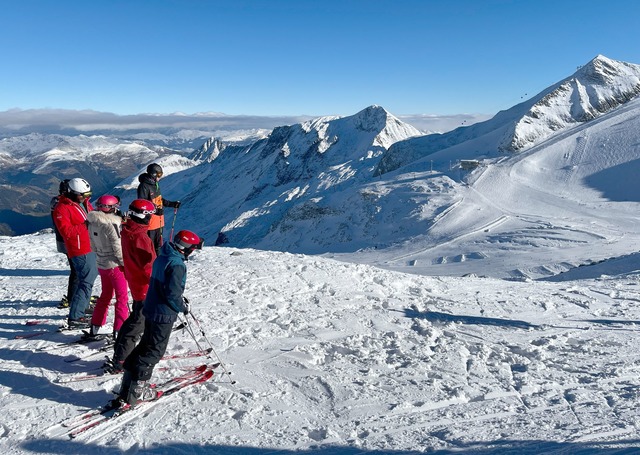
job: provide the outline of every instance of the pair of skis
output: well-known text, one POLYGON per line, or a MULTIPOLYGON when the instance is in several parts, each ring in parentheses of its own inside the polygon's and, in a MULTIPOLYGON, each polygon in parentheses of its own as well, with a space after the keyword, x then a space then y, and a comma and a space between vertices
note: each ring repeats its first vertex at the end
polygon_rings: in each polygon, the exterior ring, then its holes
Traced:
POLYGON ((136 417, 142 415, 152 406, 159 401, 188 387, 204 383, 214 377, 214 371, 220 364, 203 364, 153 387, 154 394, 149 398, 139 401, 134 407, 127 404, 120 406, 114 406, 110 404, 100 408, 91 410, 65 421, 57 425, 64 428, 64 433, 70 438, 76 438, 89 432, 97 433, 100 427, 104 430, 95 436, 101 437, 136 417))
MULTIPOLYGON (((78 382, 101 378, 107 378, 117 376, 122 373, 107 373, 102 371, 102 367, 94 373, 74 374, 57 377, 54 382, 59 383, 65 383, 78 382)), ((209 349, 201 350, 189 351, 182 353, 167 355, 163 356, 161 360, 166 360, 183 359, 194 358, 208 355, 212 351, 209 349)), ((161 367, 158 371, 162 371, 161 367)))
MULTIPOLYGON (((49 334, 56 333, 73 333, 85 330, 88 328, 72 328, 65 325, 56 326, 55 330, 42 330, 31 332, 26 332, 15 335, 13 339, 27 339, 49 334)), ((45 321, 27 321, 25 324, 29 326, 36 326, 45 323, 45 321)))

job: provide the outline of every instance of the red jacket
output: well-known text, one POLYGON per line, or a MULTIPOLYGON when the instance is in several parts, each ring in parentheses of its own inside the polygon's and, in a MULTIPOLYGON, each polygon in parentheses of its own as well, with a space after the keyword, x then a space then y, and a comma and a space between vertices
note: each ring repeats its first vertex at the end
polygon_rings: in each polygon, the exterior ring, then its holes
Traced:
POLYGON ((152 270, 152 266, 156 256, 155 249, 151 240, 147 233, 148 226, 128 219, 122 226, 121 238, 123 261, 124 259, 124 272, 133 300, 142 301, 145 299, 148 289, 152 270))
POLYGON ((91 248, 87 224, 87 213, 93 209, 88 199, 81 205, 75 202, 63 195, 61 195, 53 213, 54 222, 63 239, 67 252, 67 254, 70 258, 84 255, 92 252, 91 248))

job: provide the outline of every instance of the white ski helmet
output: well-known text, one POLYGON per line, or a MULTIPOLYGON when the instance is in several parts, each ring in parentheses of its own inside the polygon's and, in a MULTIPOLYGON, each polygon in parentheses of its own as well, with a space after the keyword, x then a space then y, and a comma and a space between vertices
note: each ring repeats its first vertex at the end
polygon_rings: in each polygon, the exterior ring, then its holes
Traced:
POLYGON ((89 183, 85 179, 79 178, 73 178, 68 181, 67 187, 69 193, 76 195, 81 195, 85 197, 91 196, 91 187, 89 183))

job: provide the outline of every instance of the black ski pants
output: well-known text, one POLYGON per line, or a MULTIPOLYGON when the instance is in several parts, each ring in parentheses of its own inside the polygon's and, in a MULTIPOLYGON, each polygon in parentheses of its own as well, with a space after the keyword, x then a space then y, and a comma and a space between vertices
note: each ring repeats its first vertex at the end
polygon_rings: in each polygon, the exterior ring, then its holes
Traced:
POLYGON ((154 248, 156 252, 156 256, 158 256, 163 243, 163 238, 162 236, 163 228, 159 228, 155 229, 146 231, 148 235, 152 241, 154 248))
POLYGON ((126 359, 124 365, 124 369, 130 372, 133 381, 148 381, 151 377, 155 366, 164 355, 166 350, 173 327, 173 323, 156 323, 145 319, 145 328, 141 340, 126 359))
POLYGON ((143 334, 145 326, 145 318, 143 314, 144 302, 133 300, 132 311, 121 327, 116 340, 114 347, 113 363, 117 365, 125 360, 133 350, 143 334))

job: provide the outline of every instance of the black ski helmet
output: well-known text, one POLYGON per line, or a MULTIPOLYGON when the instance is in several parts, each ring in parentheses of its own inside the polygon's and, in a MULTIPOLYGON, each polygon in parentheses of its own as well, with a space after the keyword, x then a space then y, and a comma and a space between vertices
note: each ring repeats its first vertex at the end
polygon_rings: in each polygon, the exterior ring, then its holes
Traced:
POLYGON ((59 189, 59 194, 62 195, 68 192, 69 191, 68 186, 69 180, 71 179, 65 179, 61 181, 60 180, 59 189))
POLYGON ((148 165, 146 170, 148 174, 155 178, 159 178, 163 176, 163 171, 162 167, 158 164, 157 163, 153 163, 149 165, 148 165))

